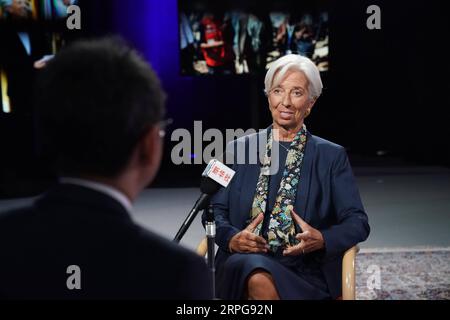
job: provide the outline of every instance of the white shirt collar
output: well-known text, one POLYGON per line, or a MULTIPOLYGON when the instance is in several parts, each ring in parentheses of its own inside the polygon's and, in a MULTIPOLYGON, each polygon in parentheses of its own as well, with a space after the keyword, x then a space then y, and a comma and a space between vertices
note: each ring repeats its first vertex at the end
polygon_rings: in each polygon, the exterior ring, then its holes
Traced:
POLYGON ((131 202, 127 196, 117 189, 105 184, 88 180, 78 178, 66 177, 60 177, 59 182, 65 184, 72 184, 92 189, 107 195, 116 200, 124 207, 129 214, 131 214, 133 210, 133 207, 131 202))

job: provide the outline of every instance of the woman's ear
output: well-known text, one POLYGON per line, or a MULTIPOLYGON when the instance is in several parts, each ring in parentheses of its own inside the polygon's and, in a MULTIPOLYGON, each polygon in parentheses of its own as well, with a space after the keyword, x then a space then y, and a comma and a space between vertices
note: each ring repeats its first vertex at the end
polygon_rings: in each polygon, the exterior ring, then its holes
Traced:
POLYGON ((317 97, 314 97, 310 99, 309 105, 308 109, 312 109, 313 105, 314 107, 316 100, 317 102, 317 97))

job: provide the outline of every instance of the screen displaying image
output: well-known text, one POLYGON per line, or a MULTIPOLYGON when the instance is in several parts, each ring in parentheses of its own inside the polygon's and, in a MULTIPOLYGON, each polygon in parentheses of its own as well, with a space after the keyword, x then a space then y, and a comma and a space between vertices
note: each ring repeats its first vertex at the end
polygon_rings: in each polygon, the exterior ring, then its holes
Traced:
POLYGON ((201 0, 179 0, 179 20, 181 71, 182 75, 221 74, 244 74, 261 73, 268 69, 273 61, 281 56, 291 53, 307 56, 315 62, 321 71, 328 71, 329 41, 328 12, 325 5, 318 1, 313 2, 285 1, 222 1, 218 4, 201 0))
POLYGON ((67 16, 67 8, 74 4, 79 5, 80 0, 0 0, 0 116, 7 114, 29 116, 32 112, 32 103, 33 81, 38 70, 57 52, 67 43, 67 34, 64 20, 67 16))
POLYGON ((44 32, 40 30, 22 31, 17 31, 10 29, 2 29, 0 32, 0 46, 2 46, 0 54, 0 115, 5 114, 30 115, 32 111, 33 84, 36 73, 43 65, 47 61, 63 46, 65 40, 63 34, 58 32, 44 32))
POLYGON ((35 21, 38 17, 38 8, 39 4, 38 1, 30 0, 0 0, 0 19, 5 20, 13 21, 34 19, 35 21))
POLYGON ((79 4, 77 0, 53 0, 53 17, 57 19, 66 18, 67 16, 67 8, 71 5, 77 5, 79 4))
POLYGON ((0 20, 6 21, 17 22, 31 20, 55 20, 62 19, 67 17, 67 8, 71 5, 79 5, 79 0, 0 0, 0 20))

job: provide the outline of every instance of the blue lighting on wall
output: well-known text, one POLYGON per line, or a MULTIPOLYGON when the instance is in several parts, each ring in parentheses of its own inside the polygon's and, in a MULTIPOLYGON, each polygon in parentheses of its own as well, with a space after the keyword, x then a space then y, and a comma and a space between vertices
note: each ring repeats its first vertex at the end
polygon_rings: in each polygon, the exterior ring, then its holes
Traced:
POLYGON ((174 119, 174 128, 179 127, 191 128, 193 124, 192 108, 197 107, 199 102, 195 101, 196 97, 202 97, 205 89, 197 85, 195 77, 180 76, 179 41, 178 12, 177 0, 132 0, 123 5, 122 1, 114 0, 114 31, 123 37, 142 53, 151 64, 161 80, 164 88, 168 95, 167 108, 169 116, 174 119))
POLYGON ((150 62, 164 83, 171 79, 178 76, 179 72, 179 48, 177 0, 133 0, 124 5, 122 1, 115 2, 115 23, 117 32, 139 49, 150 62))

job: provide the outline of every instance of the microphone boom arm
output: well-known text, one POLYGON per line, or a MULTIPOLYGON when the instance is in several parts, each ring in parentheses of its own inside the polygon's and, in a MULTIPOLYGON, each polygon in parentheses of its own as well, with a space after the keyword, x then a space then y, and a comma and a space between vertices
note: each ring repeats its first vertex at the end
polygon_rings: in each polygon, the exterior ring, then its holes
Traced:
POLYGON ((184 221, 182 225, 178 231, 173 241, 177 243, 179 243, 186 232, 192 223, 195 219, 199 211, 204 209, 208 206, 211 195, 205 194, 203 192, 201 196, 200 196, 184 221))

